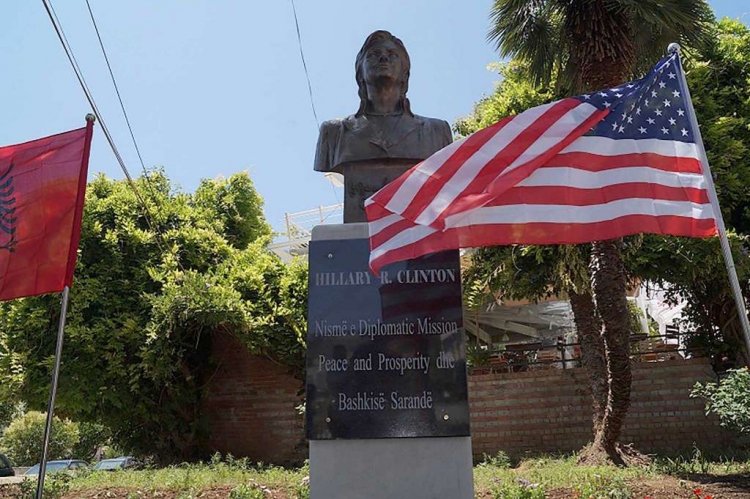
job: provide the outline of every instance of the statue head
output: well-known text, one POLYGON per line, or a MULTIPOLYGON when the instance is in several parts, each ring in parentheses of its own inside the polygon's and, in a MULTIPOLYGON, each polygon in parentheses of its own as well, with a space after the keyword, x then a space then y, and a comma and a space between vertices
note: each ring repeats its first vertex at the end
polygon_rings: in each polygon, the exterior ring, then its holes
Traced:
POLYGON ((355 116, 359 117, 366 112, 368 100, 367 83, 376 84, 377 79, 394 81, 399 85, 401 111, 407 114, 411 114, 410 105, 406 95, 408 88, 408 81, 410 73, 410 59, 403 42, 386 30, 378 30, 368 36, 356 57, 355 66, 355 76, 358 87, 358 92, 360 99, 360 106, 355 116))

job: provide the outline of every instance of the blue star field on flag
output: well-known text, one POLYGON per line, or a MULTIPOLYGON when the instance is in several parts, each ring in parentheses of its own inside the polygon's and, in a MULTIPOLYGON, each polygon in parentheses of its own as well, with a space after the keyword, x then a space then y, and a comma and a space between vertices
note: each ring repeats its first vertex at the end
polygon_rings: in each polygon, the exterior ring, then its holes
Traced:
POLYGON ((689 120, 685 103, 686 93, 682 83, 680 61, 676 54, 671 54, 663 59, 644 77, 619 86, 576 97, 580 101, 589 103, 600 109, 608 109, 610 114, 585 135, 590 136, 608 137, 614 139, 651 139, 672 140, 684 142, 695 142, 694 132, 689 120))

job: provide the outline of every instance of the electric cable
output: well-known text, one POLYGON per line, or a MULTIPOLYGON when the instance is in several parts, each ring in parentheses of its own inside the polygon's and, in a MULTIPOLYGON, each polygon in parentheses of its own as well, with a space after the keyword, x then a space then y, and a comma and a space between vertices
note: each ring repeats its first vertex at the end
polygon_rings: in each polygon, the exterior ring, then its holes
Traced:
MULTIPOLYGON (((135 195, 137 200, 144 210, 144 216, 149 227, 156 236, 156 242, 161 252, 164 253, 164 249, 162 246, 161 235, 156 229, 152 221, 152 217, 148 206, 143 199, 115 144, 113 139, 91 92, 86 82, 82 71, 74 55, 54 8, 49 0, 42 0, 43 4, 60 42, 88 101, 113 152, 129 184, 135 195)), ((178 264, 181 266, 178 259, 178 264)))
MULTIPOLYGON (((294 18, 297 36, 299 50, 306 78, 311 106, 315 121, 318 128, 320 128, 320 123, 316 111, 310 77, 309 76, 309 72, 307 67, 302 44, 300 28, 294 0, 290 0, 292 7, 294 18)), ((337 193, 335 186, 331 183, 336 204, 340 204, 341 202, 337 193)))
POLYGON ((103 55, 122 111, 136 152, 140 162, 145 179, 152 196, 154 203, 158 205, 158 199, 149 178, 149 173, 147 170, 130 122, 129 117, 127 112, 107 53, 96 21, 89 0, 85 0, 91 20, 98 39, 99 45, 103 55))
POLYGON ((290 0, 292 5, 299 49, 302 62, 307 82, 312 111, 318 128, 321 126, 315 108, 310 78, 303 50, 300 29, 294 0, 290 0))

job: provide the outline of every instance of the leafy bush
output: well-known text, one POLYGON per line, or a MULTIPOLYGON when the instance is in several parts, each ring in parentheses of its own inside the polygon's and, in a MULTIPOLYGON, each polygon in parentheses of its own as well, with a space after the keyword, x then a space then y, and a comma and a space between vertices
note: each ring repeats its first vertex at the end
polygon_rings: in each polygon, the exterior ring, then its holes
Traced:
POLYGON ((512 481, 506 480, 496 480, 491 489, 493 499, 546 499, 546 492, 544 487, 537 483, 533 483, 528 480, 522 478, 518 478, 512 481))
MULTIPOLYGON (((64 472, 46 474, 45 477, 43 496, 48 499, 58 499, 68 494, 70 487, 71 476, 64 472)), ((14 499, 34 499, 36 495, 37 480, 25 479, 19 486, 18 493, 14 496, 10 496, 14 499)))
POLYGON ((469 344, 466 348, 466 356, 467 366, 470 368, 485 368, 490 367, 493 350, 483 345, 469 344))
POLYGON ((82 422, 78 423, 79 429, 79 440, 73 450, 73 454, 77 459, 92 460, 96 455, 98 450, 104 448, 110 444, 111 434, 108 428, 100 424, 94 423, 82 422))
POLYGON ((608 477, 596 474, 587 479, 574 489, 574 497, 590 499, 630 499, 632 495, 625 481, 622 477, 608 477))
POLYGON ((511 466, 511 461, 509 455, 500 449, 495 455, 491 455, 484 453, 481 465, 486 466, 490 466, 503 469, 509 469, 511 466))
POLYGON ((264 499, 266 496, 264 490, 255 484, 243 484, 236 487, 229 493, 228 499, 264 499))
MULTIPOLYGON (((0 447, 13 461, 17 466, 30 466, 40 461, 46 418, 46 413, 31 411, 14 419, 6 429, 0 442, 0 447)), ((72 457, 74 448, 79 441, 79 428, 77 423, 55 417, 53 423, 49 444, 49 460, 60 459, 72 457)))
POLYGON ((694 446, 693 451, 691 456, 678 456, 674 458, 668 457, 658 458, 652 463, 651 467, 657 474, 665 474, 677 476, 692 474, 708 474, 711 470, 711 463, 697 446, 694 446))
MULTIPOLYGON (((76 269, 75 292, 71 294, 66 328, 64 377, 73 382, 61 383, 56 401, 60 411, 78 422, 100 423, 114 432, 115 442, 129 453, 152 456, 162 464, 199 459, 208 451, 209 429, 202 412, 203 397, 219 365, 211 356, 214 338, 232 336, 251 353, 274 360, 301 378, 304 372, 307 288, 307 265, 286 265, 267 248, 272 232, 262 213, 262 202, 247 173, 201 182, 194 194, 182 192, 159 169, 134 180, 141 192, 148 193, 150 220, 146 216, 129 183, 98 176, 88 184, 81 231, 80 252, 76 269)), ((46 408, 48 391, 38 389, 38 380, 47 379, 59 317, 59 297, 45 295, 0 303, 0 400, 26 400, 31 408, 46 408)))
POLYGON ((733 429, 745 434, 750 434, 750 372, 747 368, 730 370, 727 375, 717 383, 696 383, 691 393, 691 397, 700 397, 706 399, 706 414, 716 414, 720 419, 720 424, 725 427, 733 429))

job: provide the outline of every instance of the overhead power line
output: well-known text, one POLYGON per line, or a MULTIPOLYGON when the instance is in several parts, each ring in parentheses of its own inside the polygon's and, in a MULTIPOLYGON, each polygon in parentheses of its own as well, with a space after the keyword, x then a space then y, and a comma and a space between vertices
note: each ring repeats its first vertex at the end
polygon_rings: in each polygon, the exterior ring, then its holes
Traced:
POLYGON ((117 82, 112 69, 110 61, 105 48, 103 42, 100 32, 93 13, 89 0, 86 0, 87 7, 90 15, 91 20, 97 36, 101 50, 108 68, 111 79, 122 111, 133 143, 144 173, 147 173, 145 165, 130 122, 117 82))
POLYGON ((293 0, 290 0, 292 5, 299 49, 304 70, 307 82, 312 111, 318 128, 321 126, 315 108, 311 83, 303 49, 300 30, 296 8, 293 0))
POLYGON ((98 121, 108 143, 139 203, 142 206, 147 223, 156 236, 156 242, 162 252, 165 252, 160 242, 161 236, 153 223, 153 218, 147 204, 146 204, 139 191, 118 150, 93 96, 86 82, 82 71, 77 61, 52 4, 50 0, 42 0, 43 4, 59 40, 70 63, 85 95, 98 121))
POLYGON ((159 205, 157 193, 153 187, 136 139, 116 79, 107 53, 96 21, 89 0, 86 0, 87 7, 90 15, 91 20, 97 36, 101 50, 103 55, 123 114, 136 152, 140 162, 144 176, 145 181, 152 197, 153 202, 158 206, 159 205))

